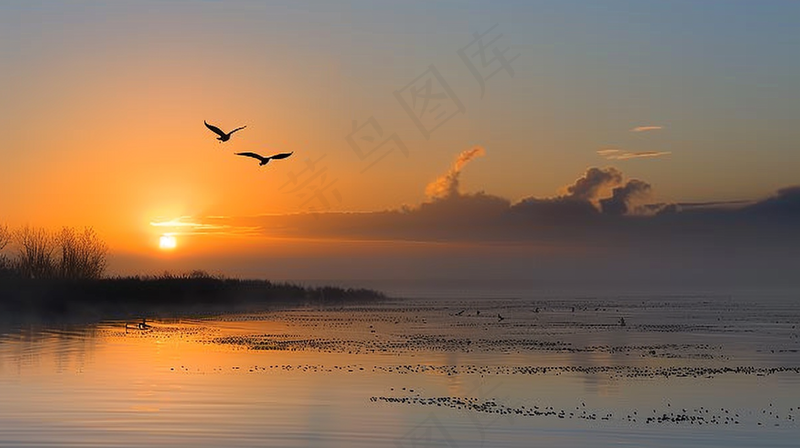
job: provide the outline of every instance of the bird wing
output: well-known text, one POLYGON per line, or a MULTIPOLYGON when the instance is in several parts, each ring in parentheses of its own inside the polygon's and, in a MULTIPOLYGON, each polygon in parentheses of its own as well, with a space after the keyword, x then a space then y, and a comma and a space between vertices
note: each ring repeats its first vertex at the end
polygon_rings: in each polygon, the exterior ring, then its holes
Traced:
POLYGON ((222 130, 217 127, 213 125, 211 125, 204 121, 205 126, 209 129, 215 133, 220 136, 224 136, 226 135, 222 130))
POLYGON ((240 153, 236 153, 236 155, 237 155, 254 158, 259 160, 262 161, 264 160, 264 157, 263 157, 258 154, 250 152, 244 152, 240 153))
POLYGON ((246 128, 246 126, 242 126, 242 127, 237 128, 231 131, 230 131, 229 135, 234 133, 235 132, 236 132, 245 128, 246 128))
POLYGON ((277 160, 279 159, 283 159, 287 158, 293 154, 293 152, 289 152, 291 153, 282 153, 271 156, 268 158, 277 160))

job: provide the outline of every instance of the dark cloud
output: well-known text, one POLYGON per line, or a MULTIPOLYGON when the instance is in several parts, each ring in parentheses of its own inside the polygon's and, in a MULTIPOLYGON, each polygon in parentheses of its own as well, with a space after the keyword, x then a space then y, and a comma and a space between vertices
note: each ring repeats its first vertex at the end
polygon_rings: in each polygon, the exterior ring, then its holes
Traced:
POLYGON ((783 188, 779 190, 776 195, 767 199, 743 208, 745 212, 753 214, 758 214, 775 217, 793 217, 795 218, 800 217, 800 185, 783 188))
POLYGON ((753 203, 755 201, 749 200, 734 200, 732 201, 718 201, 696 202, 679 202, 675 204, 677 206, 683 209, 694 208, 707 208, 728 207, 732 206, 737 207, 753 203))
MULTIPOLYGON (((313 213, 244 217, 188 217, 175 221, 183 225, 166 231, 245 237, 265 237, 261 251, 250 251, 247 259, 232 258, 225 262, 241 275, 280 277, 302 275, 308 278, 386 278, 519 279, 534 285, 634 285, 649 289, 658 284, 674 287, 711 284, 728 286, 736 284, 778 286, 796 281, 800 251, 800 186, 779 190, 774 196, 758 201, 677 204, 645 202, 653 187, 641 180, 625 180, 621 172, 612 168, 591 168, 561 195, 548 198, 529 197, 517 202, 484 193, 462 193, 456 183, 464 162, 448 171, 445 192, 417 205, 384 211, 353 213, 313 213), (268 238, 293 240, 286 247, 303 248, 303 256, 278 254, 268 238)), ((212 254, 207 269, 219 262, 219 254, 212 254)))
POLYGON ((555 198, 527 198, 510 207, 509 213, 513 220, 517 220, 536 225, 549 225, 553 224, 564 225, 571 225, 577 223, 584 223, 588 220, 596 219, 600 212, 589 200, 578 199, 563 196, 555 198))
POLYGON ((612 189, 612 197, 599 200, 602 212, 606 214, 617 215, 623 215, 628 214, 633 202, 638 199, 643 199, 650 193, 651 187, 648 183, 635 179, 627 182, 624 186, 612 189))
POLYGON ((465 223, 471 223, 493 221, 506 212, 510 206, 510 202, 506 199, 481 193, 462 195, 455 195, 423 203, 415 209, 411 209, 407 212, 423 219, 436 221, 453 220, 465 223))
POLYGON ((567 187, 566 190, 570 198, 574 199, 591 201, 597 199, 604 189, 609 189, 621 184, 623 180, 623 175, 618 169, 610 168, 589 168, 582 177, 576 180, 574 184, 567 187))
MULTIPOLYGON (((769 241, 779 245, 794 237, 790 243, 800 243, 793 229, 800 224, 800 187, 784 188, 772 197, 759 201, 705 203, 700 205, 645 202, 654 188, 645 181, 634 179, 623 183, 624 175, 614 168, 591 168, 567 189, 567 194, 548 198, 529 197, 514 203, 507 199, 483 193, 462 193, 452 181, 444 191, 448 193, 416 205, 393 210, 355 213, 303 213, 271 216, 194 218, 189 221, 210 233, 219 228, 219 234, 259 235, 282 238, 320 238, 379 241, 451 242, 476 243, 501 242, 544 243, 565 246, 584 244, 618 247, 648 245, 652 249, 659 244, 667 244, 670 250, 676 247, 740 247, 747 244, 754 246, 769 241), (605 198, 601 192, 613 185, 605 198)), ((463 153, 444 178, 456 181, 465 163, 480 152, 463 153)), ((171 229, 180 235, 182 228, 171 229)))

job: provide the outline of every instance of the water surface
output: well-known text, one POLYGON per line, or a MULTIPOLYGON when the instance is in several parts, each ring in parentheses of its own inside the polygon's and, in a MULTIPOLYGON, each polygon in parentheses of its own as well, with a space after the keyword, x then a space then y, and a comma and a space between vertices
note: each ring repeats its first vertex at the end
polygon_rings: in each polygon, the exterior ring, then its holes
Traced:
POLYGON ((145 332, 119 321, 77 326, 41 326, 7 329, 0 342, 0 446, 227 446, 448 446, 453 447, 558 446, 796 446, 800 408, 800 305, 791 297, 695 296, 563 297, 491 300, 404 300, 335 308, 305 307, 259 314, 227 315, 201 319, 162 319, 153 315, 145 332))

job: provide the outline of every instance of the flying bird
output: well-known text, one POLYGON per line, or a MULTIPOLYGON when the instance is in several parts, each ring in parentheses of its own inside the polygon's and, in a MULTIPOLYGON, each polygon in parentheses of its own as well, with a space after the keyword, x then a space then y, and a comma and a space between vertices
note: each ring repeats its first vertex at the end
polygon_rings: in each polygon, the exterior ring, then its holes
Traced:
POLYGON ((260 161, 259 166, 266 165, 271 160, 276 160, 283 159, 287 158, 293 154, 293 152, 287 153, 282 153, 267 157, 264 157, 258 154, 251 152, 244 152, 235 154, 237 155, 254 158, 260 161))
POLYGON ((208 124, 204 119, 205 126, 213 132, 219 136, 217 138, 220 142, 224 142, 229 140, 232 134, 242 129, 246 128, 246 126, 239 127, 227 133, 226 133, 219 128, 213 125, 208 124))

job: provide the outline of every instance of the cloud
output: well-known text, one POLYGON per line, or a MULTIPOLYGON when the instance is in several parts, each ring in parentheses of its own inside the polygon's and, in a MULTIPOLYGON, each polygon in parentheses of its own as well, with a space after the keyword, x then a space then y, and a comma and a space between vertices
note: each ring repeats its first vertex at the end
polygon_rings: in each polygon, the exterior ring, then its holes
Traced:
MULTIPOLYGON (((682 292, 711 285, 734 288, 740 285, 797 286, 797 255, 800 251, 800 186, 781 189, 771 197, 743 204, 724 203, 693 207, 664 203, 643 203, 654 188, 640 179, 627 180, 617 169, 590 168, 568 188, 572 193, 546 197, 528 197, 517 202, 483 193, 461 193, 454 186, 443 190, 449 194, 414 205, 385 211, 308 213, 238 217, 183 217, 155 227, 230 235, 250 231, 240 245, 226 244, 229 254, 210 253, 201 268, 212 271, 221 265, 237 275, 278 278, 401 279, 405 278, 448 279, 448 284, 460 284, 458 294, 463 294, 464 278, 480 282, 491 280, 524 280, 530 288, 558 285, 595 291, 604 286, 645 288, 673 287, 682 292)), ((448 173, 459 172, 468 158, 448 173)), ((191 258, 193 268, 197 268, 197 258, 191 258)))
POLYGON ((453 165, 449 171, 432 182, 426 188, 426 195, 431 199, 453 197, 460 195, 459 186, 459 180, 461 172, 466 165, 474 158, 485 155, 485 149, 479 146, 476 146, 468 150, 463 151, 456 159, 453 165))
POLYGON ((734 200, 730 201, 717 201, 695 202, 681 202, 674 204, 682 209, 699 208, 711 208, 734 207, 739 207, 745 205, 751 204, 755 201, 749 200, 734 200))
POLYGON ((583 176, 576 180, 573 184, 566 187, 567 196, 572 199, 591 201, 596 200, 604 191, 614 187, 622 183, 623 177, 621 172, 614 168, 610 167, 608 168, 590 168, 585 172, 583 176))
POLYGON ((589 201, 581 199, 577 199, 566 196, 561 196, 554 198, 539 198, 531 197, 524 199, 510 207, 508 214, 512 217, 511 221, 517 221, 535 226, 550 226, 554 225, 563 226, 571 226, 577 223, 585 223, 594 221, 600 214, 599 210, 589 201))
POLYGON ((743 211, 749 214, 753 214, 763 216, 768 216, 774 219, 789 219, 800 218, 800 185, 788 187, 781 189, 773 196, 762 201, 757 202, 748 206, 744 207, 743 211))
POLYGON ((618 149, 609 148, 607 149, 602 149, 597 151, 597 154, 604 157, 611 156, 611 155, 621 153, 622 151, 618 149))
POLYGON ((627 152, 617 149, 606 149, 602 150, 598 150, 597 154, 609 160, 625 160, 639 158, 654 158, 672 154, 668 151, 653 151, 631 152, 627 152))
MULTIPOLYGON (((189 216, 183 216, 165 221, 154 221, 150 222, 150 225, 156 227, 184 228, 189 229, 211 229, 220 227, 212 224, 196 222, 192 222, 193 217, 189 216)), ((205 219, 214 219, 215 217, 210 216, 205 219)))
POLYGON ((654 187, 641 179, 628 179, 616 168, 590 167, 561 194, 550 197, 527 197, 516 202, 486 193, 462 193, 457 186, 460 174, 468 162, 483 153, 483 148, 473 148, 460 154, 449 171, 428 187, 431 198, 417 205, 376 212, 350 212, 304 213, 242 217, 185 217, 151 224, 167 231, 195 234, 240 235, 276 238, 323 240, 477 244, 507 242, 575 247, 597 245, 626 247, 631 244, 666 244, 662 249, 671 249, 672 244, 688 247, 702 247, 724 241, 730 248, 744 243, 759 248, 765 237, 777 247, 800 227, 800 186, 784 188, 771 197, 756 201, 735 201, 704 203, 654 203, 648 201, 654 187))
POLYGON ((634 179, 627 182, 624 186, 612 189, 612 197, 600 200, 601 209, 603 213, 614 215, 625 215, 629 213, 634 201, 645 198, 651 191, 651 187, 649 183, 634 179))
POLYGON ((189 216, 183 216, 173 219, 157 221, 151 221, 150 225, 154 227, 164 228, 166 230, 165 235, 200 235, 251 234, 259 230, 258 228, 238 226, 232 226, 226 223, 231 218, 224 216, 208 216, 200 218, 189 216))
POLYGON ((658 125, 649 125, 645 126, 638 126, 631 129, 629 130, 632 132, 643 132, 650 131, 661 130, 665 127, 658 125))

